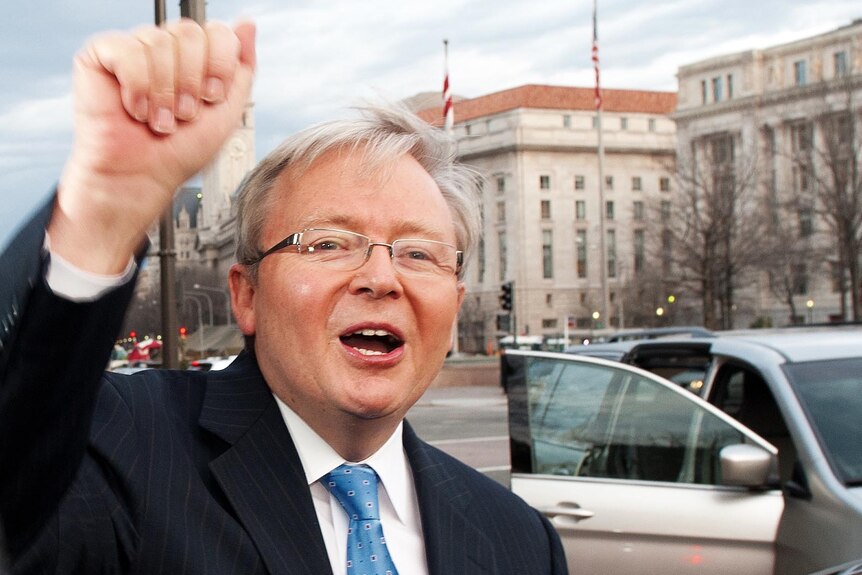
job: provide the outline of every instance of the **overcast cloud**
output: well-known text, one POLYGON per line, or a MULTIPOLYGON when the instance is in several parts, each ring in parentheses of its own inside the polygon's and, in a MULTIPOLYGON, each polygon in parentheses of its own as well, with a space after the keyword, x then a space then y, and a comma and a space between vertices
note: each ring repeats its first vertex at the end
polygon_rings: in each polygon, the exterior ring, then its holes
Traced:
MULTIPOLYGON (((207 18, 230 21, 245 17, 257 21, 259 66, 254 94, 259 158, 286 136, 316 121, 345 114, 348 107, 369 99, 395 100, 442 88, 444 38, 449 39, 449 69, 453 93, 469 98, 528 83, 579 86, 593 85, 590 55, 592 1, 446 0, 405 2, 401 0, 207 0, 207 18)), ((72 56, 89 35, 108 29, 126 29, 154 21, 154 2, 139 0, 41 0, 40 2, 6 2, 0 26, 0 242, 4 243, 25 215, 51 192, 71 143, 70 73, 72 56)), ((634 0, 599 0, 599 32, 603 87, 638 89, 675 90, 677 67, 710 56, 781 43, 833 29, 862 16, 858 0, 677 0, 647 3, 634 0)), ((178 0, 168 0, 169 18, 178 17, 178 0)))

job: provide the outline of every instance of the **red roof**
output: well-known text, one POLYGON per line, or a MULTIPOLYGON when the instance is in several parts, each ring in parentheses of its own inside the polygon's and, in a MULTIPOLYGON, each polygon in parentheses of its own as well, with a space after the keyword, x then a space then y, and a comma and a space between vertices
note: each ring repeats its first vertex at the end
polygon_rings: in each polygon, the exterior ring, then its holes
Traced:
MULTIPOLYGON (((521 108, 571 110, 591 111, 595 109, 594 88, 565 87, 542 85, 525 85, 470 99, 458 100, 454 103, 455 123, 521 108)), ((677 94, 673 92, 609 89, 602 89, 603 112, 624 112, 669 115, 676 109, 677 94)), ((442 124, 442 105, 418 111, 418 116, 433 124, 442 124)))

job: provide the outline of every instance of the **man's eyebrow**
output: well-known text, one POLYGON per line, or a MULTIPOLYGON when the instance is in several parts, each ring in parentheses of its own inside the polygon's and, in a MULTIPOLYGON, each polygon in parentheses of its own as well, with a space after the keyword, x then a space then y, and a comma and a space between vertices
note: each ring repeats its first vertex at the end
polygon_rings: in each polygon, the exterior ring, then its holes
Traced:
MULTIPOLYGON (((303 219, 300 223, 301 229, 316 228, 335 228, 367 235, 366 230, 362 229, 361 223, 351 216, 343 215, 336 215, 324 216, 320 215, 303 219)), ((431 239, 443 241, 446 233, 420 222, 410 221, 402 221, 391 226, 396 230, 393 240, 402 238, 431 239)))

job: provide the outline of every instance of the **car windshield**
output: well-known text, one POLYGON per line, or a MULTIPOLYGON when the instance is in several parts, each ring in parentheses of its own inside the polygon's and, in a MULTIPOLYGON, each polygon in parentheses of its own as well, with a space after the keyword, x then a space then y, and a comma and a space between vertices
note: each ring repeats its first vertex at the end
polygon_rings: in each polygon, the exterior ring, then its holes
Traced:
POLYGON ((838 478, 847 486, 862 486, 862 452, 858 445, 858 427, 862 411, 862 358, 847 359, 787 364, 784 369, 809 416, 812 426, 831 465, 838 478))

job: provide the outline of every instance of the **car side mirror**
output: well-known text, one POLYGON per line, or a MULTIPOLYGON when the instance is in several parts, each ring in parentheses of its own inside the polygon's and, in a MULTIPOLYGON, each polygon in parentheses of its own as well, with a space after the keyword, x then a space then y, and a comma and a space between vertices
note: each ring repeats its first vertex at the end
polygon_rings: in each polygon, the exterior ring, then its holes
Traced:
POLYGON ((763 448, 748 444, 736 444, 724 447, 720 452, 720 460, 722 483, 724 485, 756 488, 765 487, 770 484, 771 475, 777 464, 776 457, 763 448))

